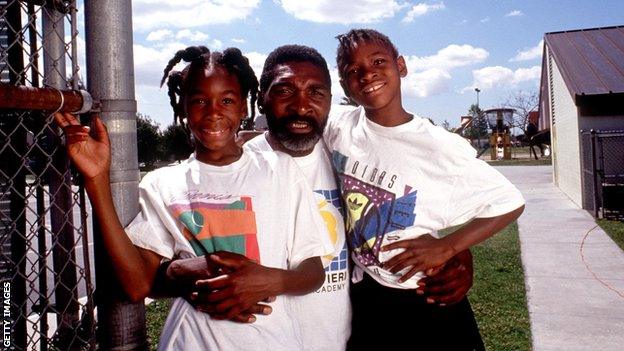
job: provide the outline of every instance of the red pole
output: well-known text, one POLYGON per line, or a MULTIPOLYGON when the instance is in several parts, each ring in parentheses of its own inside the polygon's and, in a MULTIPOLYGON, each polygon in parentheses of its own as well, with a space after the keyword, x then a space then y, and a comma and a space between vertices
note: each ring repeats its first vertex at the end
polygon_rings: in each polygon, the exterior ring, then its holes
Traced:
POLYGON ((55 111, 78 113, 84 113, 90 110, 93 104, 92 99, 88 92, 84 91, 68 90, 60 90, 53 88, 37 88, 25 86, 15 86, 4 84, 0 84, 0 109, 6 109, 55 111))

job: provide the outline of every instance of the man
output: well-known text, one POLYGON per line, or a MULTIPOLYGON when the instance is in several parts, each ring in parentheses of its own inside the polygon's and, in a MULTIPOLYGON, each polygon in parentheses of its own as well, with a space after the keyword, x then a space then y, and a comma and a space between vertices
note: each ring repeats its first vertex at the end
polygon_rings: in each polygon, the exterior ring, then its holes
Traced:
MULTIPOLYGON (((268 132, 257 136, 247 143, 246 147, 267 152, 279 151, 291 155, 304 173, 317 197, 319 210, 324 218, 336 250, 330 257, 325 257, 327 266, 325 283, 318 291, 297 298, 295 308, 296 318, 302 325, 304 349, 309 350, 343 350, 350 333, 350 322, 351 312, 348 294, 348 260, 340 198, 328 152, 321 139, 331 106, 331 81, 326 62, 316 50, 305 46, 287 45, 276 49, 267 57, 260 80, 259 108, 266 116, 268 132)), ((439 273, 423 279, 415 294, 428 295, 428 303, 451 304, 462 299, 472 285, 472 258, 467 250, 454 257, 439 273)), ((176 274, 169 274, 176 279, 198 279, 210 273, 201 257, 192 262, 175 262, 176 274)), ((198 307, 211 313, 219 313, 201 293, 195 294, 194 302, 198 307)), ((260 303, 251 313, 265 313, 269 311, 260 303)), ((235 320, 242 321, 254 321, 245 314, 235 320)), ((243 134, 243 140, 255 134, 243 134)))

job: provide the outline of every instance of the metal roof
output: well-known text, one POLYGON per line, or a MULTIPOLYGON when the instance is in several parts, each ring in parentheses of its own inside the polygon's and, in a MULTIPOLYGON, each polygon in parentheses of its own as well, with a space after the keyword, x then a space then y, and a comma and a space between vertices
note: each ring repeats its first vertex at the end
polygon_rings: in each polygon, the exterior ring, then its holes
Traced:
POLYGON ((624 26, 613 26, 615 27, 596 28, 546 33, 545 42, 560 70, 568 89, 577 102, 580 96, 624 93, 624 26))

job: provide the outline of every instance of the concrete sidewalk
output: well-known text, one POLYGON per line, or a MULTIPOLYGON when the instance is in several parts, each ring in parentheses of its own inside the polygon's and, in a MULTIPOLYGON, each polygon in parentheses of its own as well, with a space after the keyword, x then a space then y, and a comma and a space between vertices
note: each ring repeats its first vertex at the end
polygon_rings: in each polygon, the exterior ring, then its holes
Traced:
POLYGON ((502 166, 497 168, 521 190, 527 202, 525 211, 518 222, 534 350, 624 350, 624 253, 596 224, 592 216, 577 206, 553 184, 551 166, 502 166))

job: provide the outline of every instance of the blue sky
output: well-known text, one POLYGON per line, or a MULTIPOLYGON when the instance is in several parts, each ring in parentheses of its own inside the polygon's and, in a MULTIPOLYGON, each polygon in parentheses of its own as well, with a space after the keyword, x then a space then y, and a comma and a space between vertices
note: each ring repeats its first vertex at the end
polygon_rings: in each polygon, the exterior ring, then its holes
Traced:
POLYGON ((541 65, 541 40, 545 32, 617 25, 624 25, 624 1, 433 1, 427 2, 413 1, 361 0, 357 1, 301 0, 133 0, 135 74, 138 111, 151 117, 164 128, 173 121, 165 89, 158 88, 162 70, 175 51, 189 45, 205 45, 215 50, 235 46, 248 55, 259 75, 266 54, 279 45, 295 43, 314 47, 326 58, 332 69, 334 103, 344 95, 338 84, 335 63, 336 35, 355 27, 374 28, 388 35, 407 59, 409 72, 403 83, 404 103, 407 109, 440 123, 445 120, 456 126, 460 117, 476 99, 475 87, 481 88, 480 103, 483 108, 500 106, 512 92, 538 90, 541 65))

